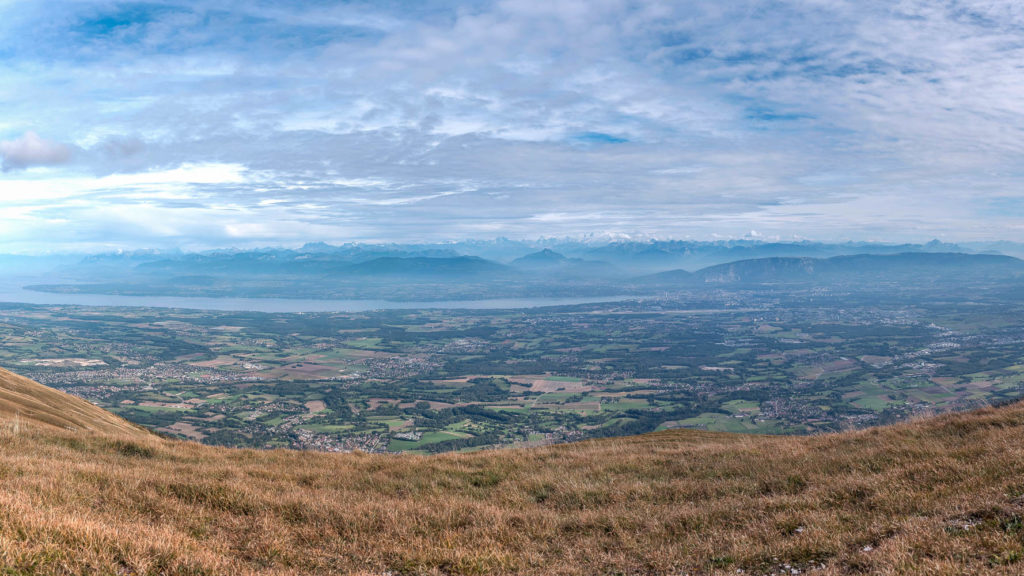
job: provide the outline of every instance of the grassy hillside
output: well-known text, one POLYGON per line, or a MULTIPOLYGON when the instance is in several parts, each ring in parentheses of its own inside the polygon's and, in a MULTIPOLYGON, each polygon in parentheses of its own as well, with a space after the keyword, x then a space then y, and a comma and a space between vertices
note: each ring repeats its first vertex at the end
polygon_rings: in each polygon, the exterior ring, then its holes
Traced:
POLYGON ((152 437, 77 432, 39 425, 5 428, 0 443, 0 563, 8 574, 539 574, 763 574, 813 570, 821 574, 1020 574, 1024 564, 1024 404, 952 415, 886 428, 819 437, 763 437, 680 431, 543 448, 432 456, 339 455, 222 449, 152 437))
POLYGON ((12 429, 25 425, 41 428, 53 428, 135 436, 149 436, 149 432, 82 399, 50 388, 0 368, 0 422, 12 429))

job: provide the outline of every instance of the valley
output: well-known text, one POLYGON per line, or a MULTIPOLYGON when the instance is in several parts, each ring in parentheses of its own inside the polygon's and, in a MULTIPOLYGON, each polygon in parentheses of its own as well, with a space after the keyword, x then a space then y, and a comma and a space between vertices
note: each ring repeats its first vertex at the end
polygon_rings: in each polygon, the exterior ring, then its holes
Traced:
POLYGON ((1024 303, 1001 283, 979 290, 847 291, 821 288, 692 290, 621 302, 506 310, 390 310, 344 313, 281 314, 146 308, 5 305, 0 310, 0 363, 48 385, 75 394, 160 433, 210 444, 264 448, 285 447, 326 451, 405 452, 471 451, 489 447, 538 445, 675 428, 778 434, 814 434, 895 422, 913 416, 1010 401, 1024 395, 1024 303))

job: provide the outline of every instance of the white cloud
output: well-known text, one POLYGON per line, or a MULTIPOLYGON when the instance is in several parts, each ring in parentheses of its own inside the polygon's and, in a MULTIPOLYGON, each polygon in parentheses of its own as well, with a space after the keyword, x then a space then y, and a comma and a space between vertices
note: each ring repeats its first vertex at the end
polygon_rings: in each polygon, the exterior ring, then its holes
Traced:
POLYGON ((79 175, 55 177, 48 175, 1 179, 0 202, 13 204, 28 203, 43 201, 47 202, 64 198, 89 197, 99 194, 103 197, 162 199, 194 198, 194 194, 183 194, 205 185, 231 185, 244 184, 250 181, 243 166, 236 164, 203 163, 199 164, 184 164, 175 168, 130 174, 117 174, 101 177, 79 175))
MULTIPOLYGON (((19 208, 19 229, 30 243, 32 217, 64 218, 81 230, 111 214, 145 208, 147 217, 181 231, 151 236, 152 242, 233 243, 250 234, 254 242, 273 243, 274 239, 419 238, 485 233, 527 236, 606 232, 746 236, 753 228, 767 237, 891 234, 894 240, 927 233, 1021 237, 1019 204, 992 211, 990 198, 1016 197, 1024 186, 1024 75, 1024 10, 1019 2, 988 0, 925 1, 763 0, 670 2, 610 0, 388 3, 291 3, 287 10, 260 0, 236 6, 173 0, 124 12, 112 1, 61 4, 69 18, 54 20, 43 3, 20 3, 0 24, 0 96, 5 105, 2 133, 16 135, 28 125, 54 141, 27 134, 0 145, 7 174, 0 175, 0 201, 19 208), (126 17, 135 18, 129 32, 103 28, 126 17), (225 241, 227 216, 233 231, 225 241)), ((127 242, 148 243, 145 228, 102 227, 127 242)), ((39 225, 38 242, 60 241, 61 230, 39 225)))
POLYGON ((66 163, 70 160, 72 151, 70 147, 62 143, 46 140, 40 137, 35 132, 27 131, 19 138, 12 140, 0 141, 0 155, 3 159, 3 167, 4 171, 27 168, 33 166, 52 166, 66 163))

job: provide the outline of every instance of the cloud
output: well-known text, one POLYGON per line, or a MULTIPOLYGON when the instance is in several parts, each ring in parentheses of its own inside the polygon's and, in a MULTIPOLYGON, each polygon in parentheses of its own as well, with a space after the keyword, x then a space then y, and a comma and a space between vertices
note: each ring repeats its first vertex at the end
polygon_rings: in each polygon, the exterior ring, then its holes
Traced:
POLYGON ((767 237, 854 238, 887 234, 894 240, 923 240, 935 235, 1024 239, 1019 210, 993 209, 1024 188, 1024 75, 1024 10, 1019 3, 990 0, 858 0, 759 0, 664 2, 649 0, 442 0, 419 2, 302 2, 169 0, 153 3, 54 0, 62 17, 54 19, 52 3, 21 2, 6 12, 0 2, 0 133, 17 134, 27 125, 64 146, 27 134, 0 147, 5 171, 50 164, 50 170, 0 175, 0 202, 8 190, 37 191, 37 202, 59 193, 61 207, 48 213, 74 225, 31 231, 32 207, 18 206, 24 243, 67 243, 72 229, 101 231, 127 245, 173 242, 207 245, 315 240, 448 238, 475 234, 528 236, 609 232, 702 237, 745 236, 753 229, 767 237), (141 207, 164 231, 147 237, 146 229, 101 222, 141 207), (225 235, 225 207, 231 207, 231 234, 225 235))
POLYGON ((98 177, 87 175, 56 177, 40 177, 36 176, 5 178, 0 189, 0 203, 6 207, 13 205, 40 202, 41 207, 51 207, 56 203, 73 201, 91 203, 102 206, 124 201, 149 201, 162 199, 187 200, 206 196, 205 190, 220 187, 232 187, 257 184, 256 180, 251 179, 243 166, 236 164, 204 163, 200 164, 183 164, 176 167, 137 173, 119 173, 98 177))
POLYGON ((51 166, 63 164, 70 160, 72 153, 72 149, 64 144, 43 139, 34 132, 28 131, 16 140, 0 141, 0 155, 3 159, 3 171, 22 169, 33 166, 51 166))
POLYGON ((100 142, 96 147, 101 153, 108 158, 118 160, 132 157, 137 155, 145 149, 145 142, 138 137, 121 135, 112 135, 100 142))

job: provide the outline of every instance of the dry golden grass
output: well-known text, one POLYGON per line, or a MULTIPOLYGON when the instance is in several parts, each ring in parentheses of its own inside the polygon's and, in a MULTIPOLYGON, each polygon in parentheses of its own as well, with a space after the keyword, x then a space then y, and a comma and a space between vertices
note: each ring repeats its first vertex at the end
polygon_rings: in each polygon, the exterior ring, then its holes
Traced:
POLYGON ((34 381, 0 368, 0 417, 9 430, 13 431, 23 424, 34 426, 118 434, 130 436, 150 436, 148 431, 86 401, 76 397, 45 386, 34 381))
POLYGON ((1024 565, 1024 404, 864 431, 819 437, 761 437, 682 431, 534 449, 433 456, 376 456, 222 449, 152 437, 128 437, 33 427, 0 437, 0 563, 2 574, 590 574, 750 574, 813 569, 822 574, 1021 574, 1024 565))

